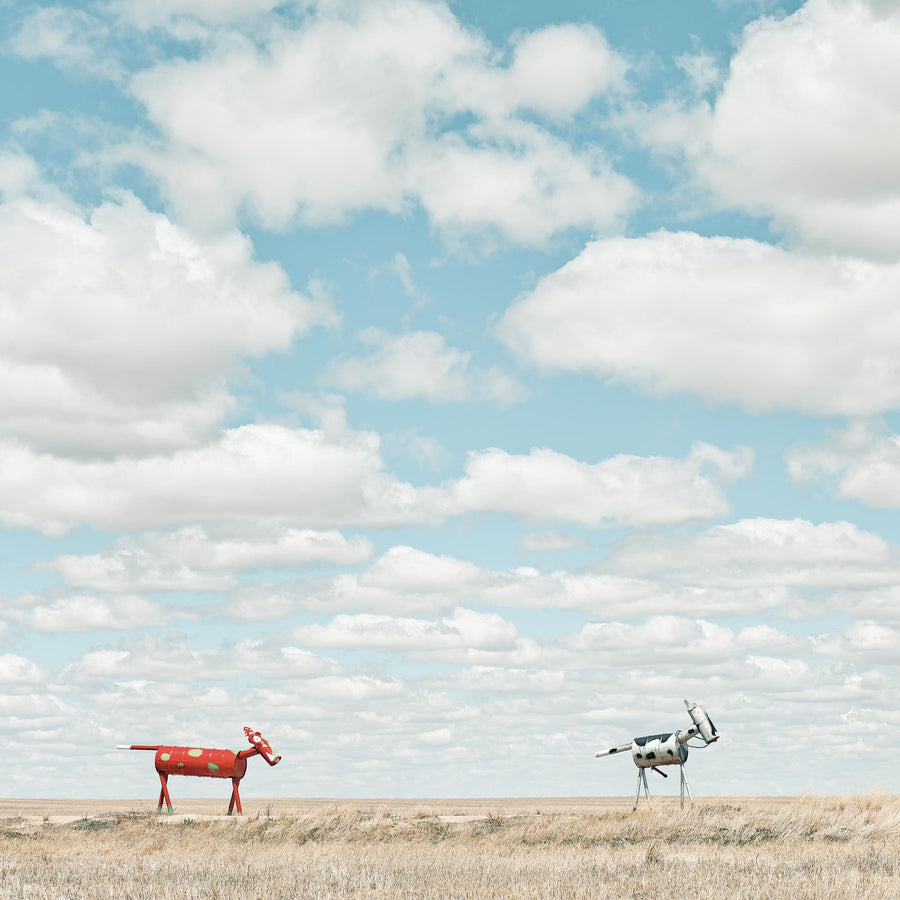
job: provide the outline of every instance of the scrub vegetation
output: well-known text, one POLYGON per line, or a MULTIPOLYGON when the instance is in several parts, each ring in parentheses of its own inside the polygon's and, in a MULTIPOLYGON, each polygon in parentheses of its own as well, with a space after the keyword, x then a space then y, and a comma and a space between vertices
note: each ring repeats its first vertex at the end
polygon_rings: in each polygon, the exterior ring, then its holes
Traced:
POLYGON ((116 898, 242 900, 248 897, 279 898, 454 900, 458 898, 644 898, 700 895, 730 898, 895 898, 900 895, 900 798, 870 796, 849 798, 805 798, 776 803, 752 799, 699 801, 683 811, 667 797, 633 814, 619 806, 604 811, 572 809, 543 811, 539 801, 527 812, 513 801, 480 801, 494 806, 473 813, 464 803, 449 812, 447 800, 439 806, 344 801, 306 812, 261 812, 241 818, 165 816, 142 811, 101 814, 61 823, 48 816, 20 816, 0 819, 0 898, 116 898))

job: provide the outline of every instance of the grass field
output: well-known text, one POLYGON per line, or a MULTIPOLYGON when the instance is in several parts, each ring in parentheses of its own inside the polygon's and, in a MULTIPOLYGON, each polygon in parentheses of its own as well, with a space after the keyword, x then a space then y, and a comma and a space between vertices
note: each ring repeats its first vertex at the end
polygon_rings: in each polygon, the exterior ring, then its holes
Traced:
POLYGON ((221 818, 222 804, 215 801, 183 801, 176 816, 157 815, 144 803, 85 801, 0 801, 0 898, 136 898, 253 898, 384 898, 644 898, 698 896, 733 898, 900 898, 900 798, 871 796, 853 798, 755 799, 703 799, 682 811, 673 798, 659 798, 632 815, 630 799, 329 801, 247 801, 243 818, 221 818))

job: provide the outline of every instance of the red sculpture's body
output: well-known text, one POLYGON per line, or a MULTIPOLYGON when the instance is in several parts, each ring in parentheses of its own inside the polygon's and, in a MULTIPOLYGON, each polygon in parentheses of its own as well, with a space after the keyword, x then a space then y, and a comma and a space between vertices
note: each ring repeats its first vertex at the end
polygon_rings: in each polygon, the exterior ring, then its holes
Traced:
POLYGON ((245 758, 229 750, 188 748, 184 747, 166 747, 157 748, 155 762, 157 771, 169 775, 186 775, 204 777, 231 778, 242 778, 246 772, 247 764, 245 758))
POLYGON ((244 731, 252 748, 235 753, 231 750, 152 745, 119 745, 118 749, 152 750, 156 752, 155 764, 161 783, 158 811, 162 809, 164 800, 169 813, 174 811, 168 792, 167 783, 168 775, 187 775, 200 777, 231 778, 233 786, 228 812, 230 816, 236 807, 237 814, 242 813, 238 787, 239 782, 246 772, 248 758, 260 754, 270 766, 276 765, 282 758, 260 734, 245 726, 244 731))

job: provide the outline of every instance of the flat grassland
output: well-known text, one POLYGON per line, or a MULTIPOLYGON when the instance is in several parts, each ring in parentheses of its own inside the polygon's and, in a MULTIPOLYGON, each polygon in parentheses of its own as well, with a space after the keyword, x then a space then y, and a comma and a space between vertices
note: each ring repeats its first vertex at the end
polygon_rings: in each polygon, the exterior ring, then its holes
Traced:
POLYGON ((241 898, 342 900, 346 898, 448 900, 467 898, 650 898, 699 895, 726 898, 855 898, 900 898, 900 798, 871 795, 865 797, 772 799, 705 799, 681 810, 676 799, 658 798, 632 815, 630 799, 246 801, 244 817, 222 817, 223 804, 212 800, 176 802, 177 815, 157 815, 147 802, 0 800, 0 899, 85 898, 235 900, 241 898))

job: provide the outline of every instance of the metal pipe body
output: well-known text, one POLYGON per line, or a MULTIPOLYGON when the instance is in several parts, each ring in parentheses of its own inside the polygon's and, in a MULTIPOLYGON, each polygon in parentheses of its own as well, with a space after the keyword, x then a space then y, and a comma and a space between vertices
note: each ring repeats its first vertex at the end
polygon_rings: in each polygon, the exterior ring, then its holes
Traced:
POLYGON ((634 738, 631 749, 634 764, 640 768, 651 768, 674 764, 683 764, 688 756, 688 748, 679 738, 678 733, 667 733, 634 738))
POLYGON ((246 772, 247 760, 230 750, 168 746, 159 746, 155 758, 155 765, 158 772, 173 775, 183 775, 218 778, 242 778, 246 772))

